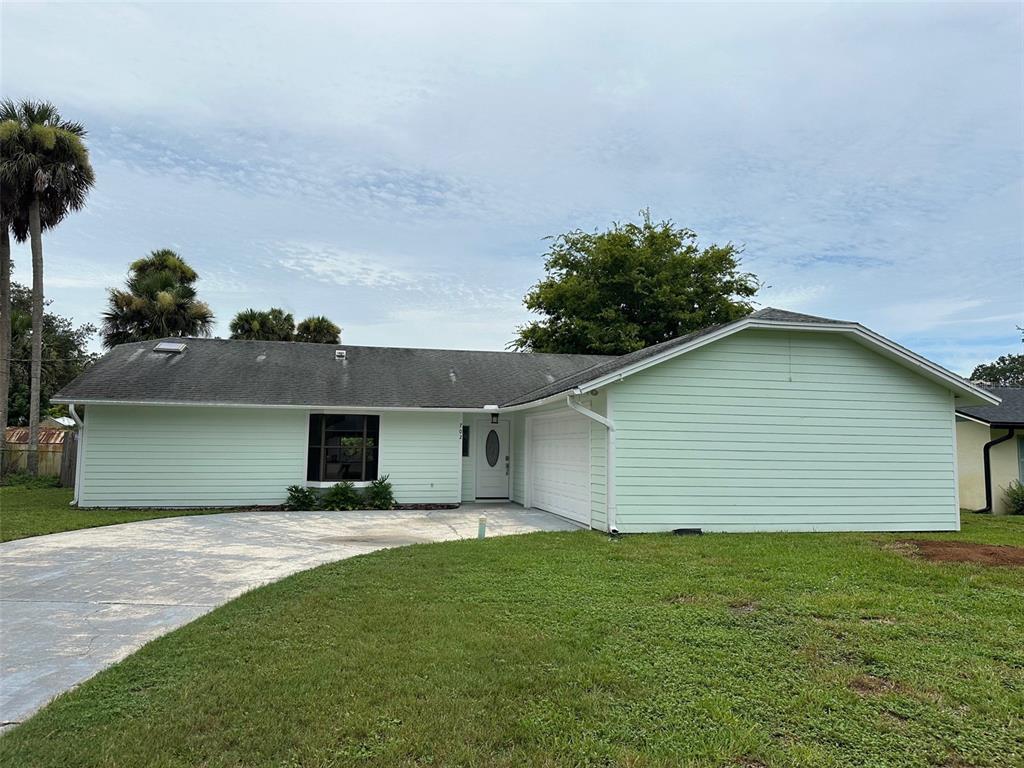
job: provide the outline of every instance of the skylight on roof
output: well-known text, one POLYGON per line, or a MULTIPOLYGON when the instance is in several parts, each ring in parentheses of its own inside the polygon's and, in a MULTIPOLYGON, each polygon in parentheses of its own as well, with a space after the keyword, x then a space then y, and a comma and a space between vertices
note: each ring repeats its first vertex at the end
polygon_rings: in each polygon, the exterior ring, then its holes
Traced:
POLYGON ((158 352, 174 354, 178 354, 186 350, 187 345, 183 342, 161 341, 154 346, 153 351, 158 352))

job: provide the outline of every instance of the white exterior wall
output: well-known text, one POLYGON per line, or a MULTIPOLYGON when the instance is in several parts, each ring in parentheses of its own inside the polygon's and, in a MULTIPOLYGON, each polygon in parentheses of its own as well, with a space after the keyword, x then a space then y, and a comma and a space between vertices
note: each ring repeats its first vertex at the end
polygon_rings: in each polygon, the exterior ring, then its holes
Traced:
POLYGON ((612 386, 616 440, 617 527, 624 532, 698 528, 707 530, 956 530, 959 526, 955 481, 953 399, 951 392, 843 336, 828 333, 746 330, 635 374, 612 386))

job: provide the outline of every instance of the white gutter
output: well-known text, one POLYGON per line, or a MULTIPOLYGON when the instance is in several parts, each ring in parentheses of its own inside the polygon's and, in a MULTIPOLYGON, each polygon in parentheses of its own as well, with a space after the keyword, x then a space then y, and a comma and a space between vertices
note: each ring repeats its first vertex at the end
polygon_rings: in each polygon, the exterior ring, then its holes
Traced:
POLYGON ((142 400, 123 400, 52 398, 51 402, 58 404, 67 404, 117 406, 201 407, 295 410, 329 413, 372 414, 384 412, 415 412, 474 413, 489 414, 497 412, 510 412, 532 409, 542 405, 563 400, 565 390, 542 399, 513 406, 486 405, 481 407, 393 406, 360 406, 304 404, 300 405, 232 402, 202 401, 142 400))
POLYGON ((72 506, 77 505, 80 493, 80 486, 82 478, 82 465, 84 452, 85 432, 83 420, 79 417, 74 402, 69 405, 69 414, 75 422, 77 427, 76 465, 73 498, 70 503, 72 506))
POLYGON ((576 389, 566 395, 566 403, 569 408, 598 423, 603 425, 607 431, 606 462, 606 520, 608 533, 617 535, 616 516, 617 507, 615 494, 614 471, 615 443, 615 426, 613 421, 583 406, 573 398, 581 395, 581 390, 576 389))

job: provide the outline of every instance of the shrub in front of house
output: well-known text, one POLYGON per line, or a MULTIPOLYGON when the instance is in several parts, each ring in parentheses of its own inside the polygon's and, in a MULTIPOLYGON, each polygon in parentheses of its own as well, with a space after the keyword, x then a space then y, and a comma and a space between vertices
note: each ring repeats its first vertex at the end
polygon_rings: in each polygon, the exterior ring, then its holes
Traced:
POLYGON ((339 511, 348 511, 362 509, 387 510, 394 509, 396 505, 392 487, 387 474, 370 483, 364 490, 357 489, 351 482, 340 482, 321 493, 318 489, 297 485, 287 487, 287 498, 282 507, 290 511, 312 511, 316 510, 339 511))
POLYGON ((321 498, 321 509, 333 511, 350 511, 365 508, 363 494, 350 482, 340 482, 326 490, 321 498))
POLYGON ((292 485, 287 488, 287 499, 283 505, 286 510, 293 511, 311 511, 320 508, 321 500, 320 495, 316 489, 298 485, 292 485))
POLYGON ((1008 514, 1020 515, 1024 515, 1024 484, 1018 481, 1012 481, 1005 490, 1005 497, 1008 514))
POLYGON ((395 500, 391 483, 390 484, 388 474, 383 476, 371 482, 365 491, 365 497, 366 507, 370 509, 381 510, 389 510, 395 508, 395 500))

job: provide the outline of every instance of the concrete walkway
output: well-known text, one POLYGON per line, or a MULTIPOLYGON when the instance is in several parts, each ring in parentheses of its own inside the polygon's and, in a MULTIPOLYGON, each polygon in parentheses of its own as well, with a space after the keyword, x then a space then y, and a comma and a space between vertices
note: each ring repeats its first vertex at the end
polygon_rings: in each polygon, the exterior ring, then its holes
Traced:
POLYGON ((159 519, 43 536, 0 544, 0 728, 21 722, 49 701, 157 637, 258 586, 317 565, 384 548, 416 543, 476 537, 479 516, 486 513, 488 537, 545 530, 573 530, 577 526, 552 515, 510 504, 465 505, 457 510, 369 512, 251 512, 159 519))

